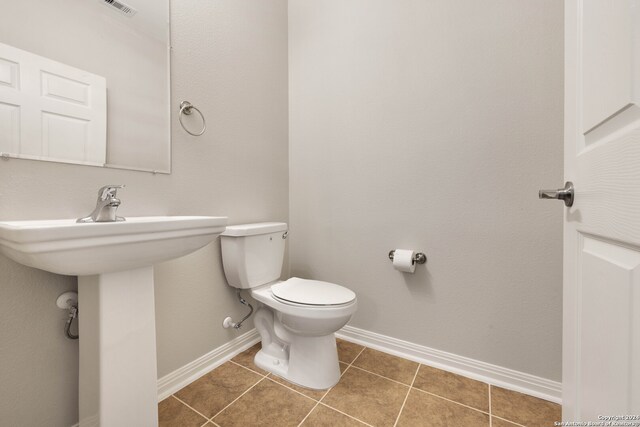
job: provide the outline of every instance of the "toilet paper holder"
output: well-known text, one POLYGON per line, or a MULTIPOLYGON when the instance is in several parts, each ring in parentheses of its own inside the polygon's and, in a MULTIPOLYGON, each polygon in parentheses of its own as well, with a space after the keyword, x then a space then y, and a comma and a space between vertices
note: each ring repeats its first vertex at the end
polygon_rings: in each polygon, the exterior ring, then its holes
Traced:
MULTIPOLYGON (((419 253, 415 253, 412 260, 412 264, 424 264, 427 262, 427 258, 425 254, 421 252, 417 252, 419 253)), ((393 262, 395 251, 396 250, 391 250, 388 255, 389 259, 393 262)))

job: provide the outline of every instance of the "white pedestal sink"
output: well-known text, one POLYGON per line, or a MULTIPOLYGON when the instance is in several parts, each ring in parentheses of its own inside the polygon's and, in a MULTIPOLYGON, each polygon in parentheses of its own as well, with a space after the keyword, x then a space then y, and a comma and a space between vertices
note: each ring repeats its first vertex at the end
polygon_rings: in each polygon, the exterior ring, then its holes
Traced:
POLYGON ((129 426, 157 426, 157 383, 153 264, 185 255, 204 246, 213 240, 225 229, 227 217, 129 217, 126 222, 77 224, 75 220, 23 221, 0 222, 0 252, 22 264, 60 274, 79 276, 78 285, 79 298, 80 370, 79 384, 80 426, 122 427, 129 426))

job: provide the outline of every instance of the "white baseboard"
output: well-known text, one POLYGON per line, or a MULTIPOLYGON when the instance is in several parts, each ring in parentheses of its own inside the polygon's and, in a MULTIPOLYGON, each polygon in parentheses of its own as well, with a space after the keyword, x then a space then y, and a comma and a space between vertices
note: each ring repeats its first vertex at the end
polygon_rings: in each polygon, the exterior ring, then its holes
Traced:
POLYGON ((158 380, 158 401, 162 400, 229 360, 239 353, 245 350, 260 341, 259 335, 256 329, 251 330, 191 362, 166 375, 158 380))
POLYGON ((381 351, 430 366, 458 374, 494 385, 561 404, 561 383, 499 366, 419 345, 372 332, 350 326, 346 326, 336 333, 337 337, 381 351))

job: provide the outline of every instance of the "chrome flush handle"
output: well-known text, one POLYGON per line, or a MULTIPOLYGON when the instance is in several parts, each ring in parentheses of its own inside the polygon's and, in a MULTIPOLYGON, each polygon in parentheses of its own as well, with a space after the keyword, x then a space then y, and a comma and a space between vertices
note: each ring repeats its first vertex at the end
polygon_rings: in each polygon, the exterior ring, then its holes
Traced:
POLYGON ((575 193, 573 183, 568 181, 563 189, 551 190, 539 190, 539 199, 551 199, 564 200, 565 206, 570 207, 573 205, 575 193))

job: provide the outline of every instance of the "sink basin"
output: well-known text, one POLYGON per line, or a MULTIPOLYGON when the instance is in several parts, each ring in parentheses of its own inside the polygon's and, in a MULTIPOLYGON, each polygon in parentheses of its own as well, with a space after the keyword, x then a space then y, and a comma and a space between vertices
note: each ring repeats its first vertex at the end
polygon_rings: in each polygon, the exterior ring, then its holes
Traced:
POLYGON ((78 276, 79 318, 79 425, 109 427, 132 426, 157 427, 157 372, 153 264, 188 254, 210 243, 225 229, 227 217, 177 216, 127 218, 125 222, 103 223, 77 223, 73 220, 25 221, 0 221, 0 252, 19 263, 55 273, 78 276))
POLYGON ((131 217, 124 222, 102 223, 76 223, 75 219, 59 220, 15 221, 0 222, 0 251, 8 257, 22 264, 59 274, 80 276, 100 274, 148 266, 185 255, 206 245, 224 230, 227 221, 227 217, 181 216, 131 217))

